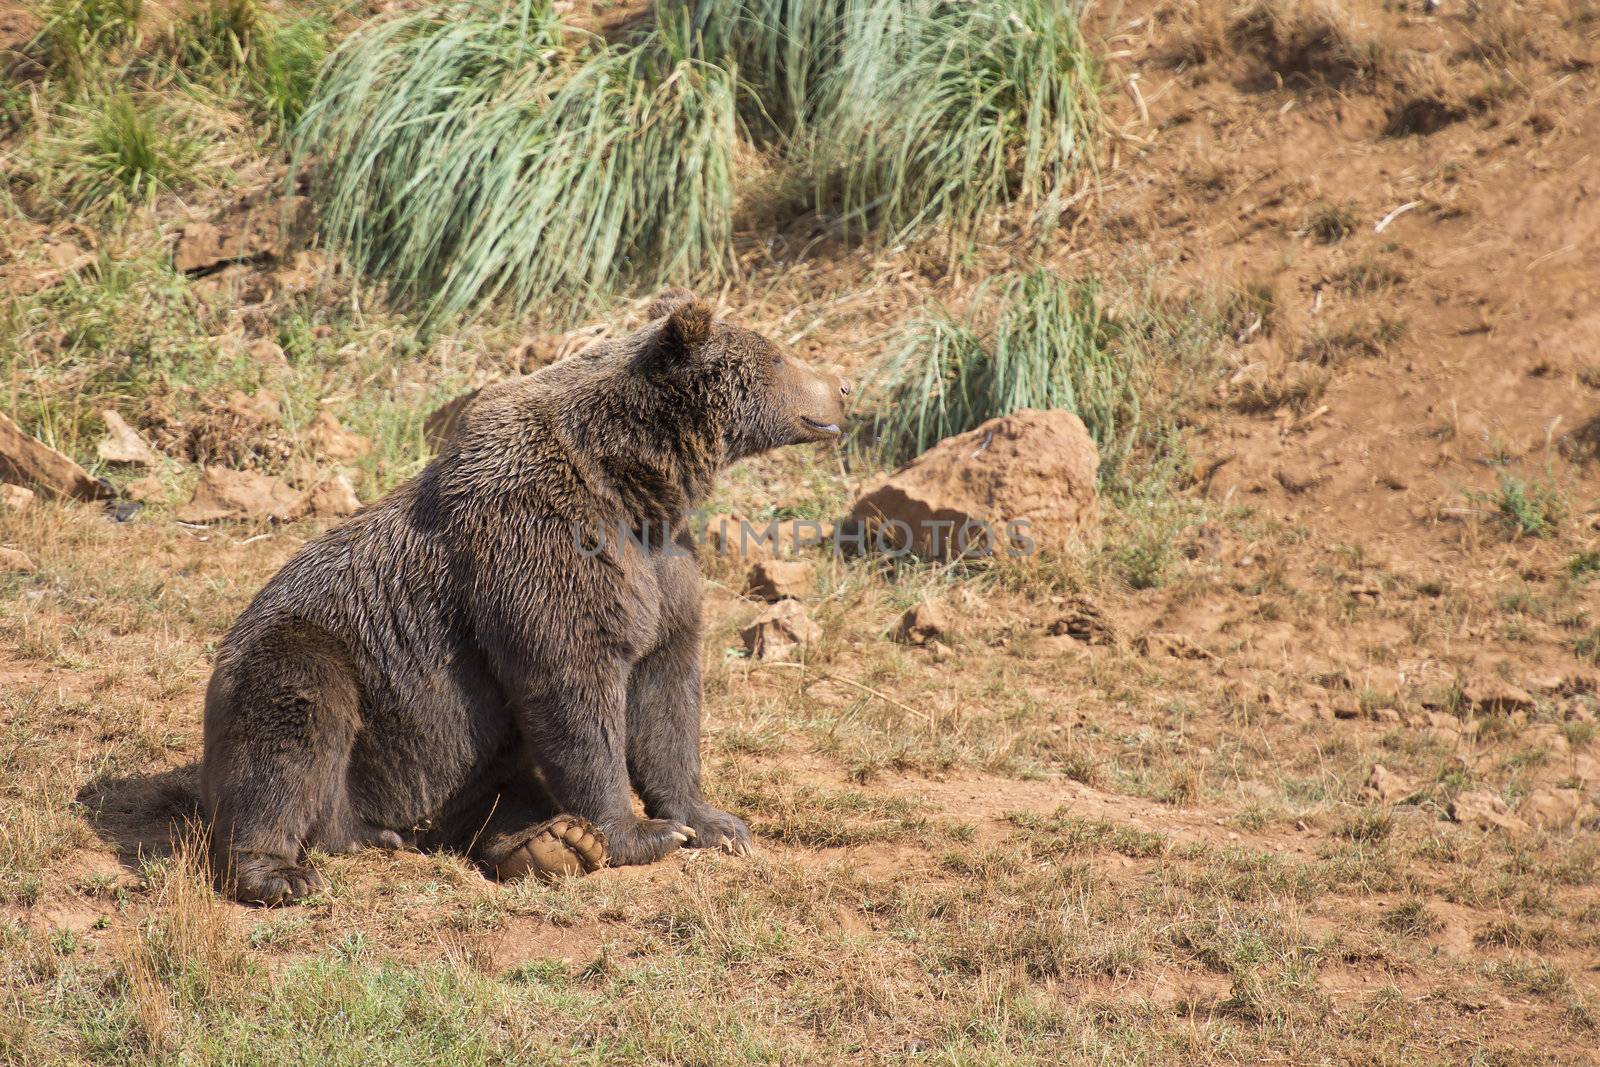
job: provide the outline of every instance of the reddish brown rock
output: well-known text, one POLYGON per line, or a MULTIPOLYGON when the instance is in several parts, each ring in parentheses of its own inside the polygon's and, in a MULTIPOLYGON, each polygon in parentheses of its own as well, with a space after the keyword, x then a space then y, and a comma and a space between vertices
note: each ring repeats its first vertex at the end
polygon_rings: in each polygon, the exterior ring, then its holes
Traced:
POLYGON ((26 487, 9 483, 0 483, 0 510, 19 512, 27 509, 33 502, 35 498, 35 493, 26 487))
POLYGON ((1588 803, 1580 790, 1568 788, 1547 788, 1537 790, 1525 798, 1520 808, 1521 815, 1535 827, 1543 829, 1568 829, 1577 825, 1588 807, 1588 803))
POLYGON ((1382 764, 1375 764, 1365 784, 1364 793, 1369 799, 1386 804, 1399 803, 1416 792, 1416 784, 1409 779, 1389 771, 1382 764))
POLYGON ((775 602, 785 598, 801 599, 813 590, 815 571, 812 563, 804 560, 763 560, 754 564, 747 577, 746 590, 748 594, 770 602, 775 602))
POLYGON ((1450 817, 1461 824, 1484 830, 1500 830, 1508 832, 1525 832, 1530 828, 1525 821, 1511 813, 1503 799, 1496 794, 1486 791, 1460 793, 1449 805, 1450 817))
POLYGON ((942 600, 934 599, 921 602, 906 611, 900 619, 896 633, 897 639, 905 643, 930 647, 942 644, 943 639, 949 637, 953 629, 947 605, 942 600))
POLYGON ((26 433, 6 415, 0 413, 0 480, 35 485, 58 497, 69 497, 85 501, 111 498, 116 494, 108 483, 92 477, 75 461, 26 433))
POLYGON ((1518 711, 1530 711, 1534 709, 1534 698, 1524 690, 1498 678, 1485 676, 1471 680, 1463 687, 1463 696, 1468 704, 1481 713, 1494 713, 1507 714, 1518 711))
POLYGON ((1097 448, 1078 417, 1066 411, 1025 409, 984 423, 972 431, 946 439, 898 470, 868 482, 857 497, 850 519, 868 535, 870 547, 888 549, 906 548, 929 559, 1029 551, 1034 547, 1061 548, 1074 532, 1096 521, 1097 448))
POLYGON ((128 424, 116 411, 107 409, 100 413, 106 431, 97 446, 97 455, 107 463, 136 466, 152 466, 160 463, 160 456, 133 427, 128 424))
POLYGON ((362 505, 349 478, 342 474, 337 475, 316 485, 309 494, 309 509, 311 514, 321 517, 342 517, 355 513, 362 505))
POLYGON ((806 647, 821 639, 821 628, 810 618, 803 605, 797 599, 780 600, 741 631, 741 638, 748 653, 754 658, 766 660, 791 660, 806 647))
POLYGON ((239 471, 216 467, 205 467, 190 501, 178 509, 177 516, 182 521, 197 523, 234 520, 257 521, 293 519, 305 513, 308 498, 278 478, 252 471, 239 471))
POLYGON ((343 428, 336 417, 325 410, 318 413, 306 429, 306 437, 314 452, 322 458, 335 462, 348 462, 369 454, 371 450, 371 442, 361 435, 343 428))
POLYGON ((0 573, 32 573, 36 568, 30 557, 25 553, 19 550, 4 547, 0 547, 0 573))

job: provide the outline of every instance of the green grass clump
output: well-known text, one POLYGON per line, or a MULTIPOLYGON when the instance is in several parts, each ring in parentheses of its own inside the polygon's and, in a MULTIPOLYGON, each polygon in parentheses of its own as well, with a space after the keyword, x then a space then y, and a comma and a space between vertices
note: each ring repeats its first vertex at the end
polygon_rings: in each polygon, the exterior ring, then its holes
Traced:
POLYGON ((1565 496, 1557 486, 1551 484, 1531 482, 1511 474, 1502 474, 1497 488, 1490 498, 1501 520, 1512 533, 1536 537, 1546 537, 1553 535, 1568 511, 1565 496))
POLYGON ((47 0, 39 9, 42 25, 33 47, 47 67, 74 92, 92 78, 106 63, 111 53, 137 35, 139 20, 143 5, 142 0, 47 0))
POLYGON ((120 210, 150 202, 160 190, 177 188, 189 181, 202 149, 187 133, 173 131, 173 117, 120 92, 75 109, 67 117, 65 132, 55 140, 54 151, 60 162, 54 173, 61 202, 68 211, 120 210))
POLYGON ((1131 351, 1116 344, 1118 329, 1101 311, 1095 280, 1068 281, 1046 270, 1003 275, 981 289, 974 303, 975 312, 963 321, 940 316, 912 324, 901 347, 886 361, 863 396, 874 412, 868 424, 875 449, 890 463, 907 460, 944 438, 973 428, 985 421, 1024 408, 1069 410, 1081 417, 1100 450, 1102 477, 1116 471, 1129 451, 1139 423, 1139 400, 1134 385, 1135 361, 1131 351))
POLYGON ((319 68, 327 53, 330 24, 319 15, 286 20, 273 15, 257 0, 208 0, 193 7, 173 29, 170 47, 180 68, 195 75, 236 79, 240 95, 270 124, 282 130, 293 125, 303 112, 316 81, 319 68))
POLYGON ((503 6, 474 0, 378 23, 337 51, 299 130, 298 146, 322 158, 325 234, 362 269, 388 280, 395 296, 418 305, 429 322, 476 309, 499 298, 519 308, 556 299, 578 309, 629 282, 651 285, 724 267, 732 230, 733 88, 726 71, 689 57, 682 36, 658 30, 648 45, 617 49, 564 31, 545 0, 503 6))

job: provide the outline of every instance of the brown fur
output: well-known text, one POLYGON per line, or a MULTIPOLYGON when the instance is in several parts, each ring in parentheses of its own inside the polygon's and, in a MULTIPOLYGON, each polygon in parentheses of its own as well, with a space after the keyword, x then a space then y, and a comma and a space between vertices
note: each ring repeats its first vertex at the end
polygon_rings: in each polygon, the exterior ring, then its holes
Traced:
POLYGON ((239 899, 272 904, 299 897, 319 884, 303 850, 413 845, 464 849, 491 873, 593 868, 602 848, 612 864, 650 863, 685 842, 748 851, 751 835, 742 821, 705 803, 700 784, 700 580, 684 523, 724 465, 782 445, 836 437, 848 384, 815 374, 757 334, 713 319, 706 306, 682 290, 663 293, 650 326, 521 380, 485 389, 423 474, 297 552, 257 596, 222 643, 207 696, 202 790, 211 816, 219 877, 239 899), (632 814, 630 786, 640 793, 648 818, 632 814), (549 860, 567 846, 577 859, 549 860))

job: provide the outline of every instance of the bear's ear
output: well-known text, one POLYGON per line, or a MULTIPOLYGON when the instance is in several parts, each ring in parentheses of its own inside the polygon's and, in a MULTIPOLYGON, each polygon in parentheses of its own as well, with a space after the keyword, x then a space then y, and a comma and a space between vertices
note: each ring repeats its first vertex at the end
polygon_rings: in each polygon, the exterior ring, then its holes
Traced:
POLYGON ((663 329, 662 342, 664 347, 677 353, 686 353, 697 349, 709 339, 712 326, 712 314, 709 307, 696 298, 671 310, 663 329))
POLYGON ((647 318, 652 321, 669 315, 683 306, 696 302, 698 298, 694 292, 686 288, 673 286, 665 288, 660 292, 647 310, 647 318))
POLYGON ((670 311, 640 354, 636 365, 648 373, 662 373, 675 366, 691 362, 710 337, 712 329, 712 314, 710 308, 694 297, 670 311))

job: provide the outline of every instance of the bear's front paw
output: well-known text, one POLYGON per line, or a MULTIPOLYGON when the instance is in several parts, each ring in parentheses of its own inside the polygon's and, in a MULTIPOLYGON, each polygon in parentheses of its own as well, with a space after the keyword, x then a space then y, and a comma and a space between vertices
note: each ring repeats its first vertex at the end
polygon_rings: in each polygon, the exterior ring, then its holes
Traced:
POLYGON ((750 856, 755 850, 752 834, 742 819, 705 804, 699 804, 685 811, 669 813, 669 817, 694 829, 693 839, 685 845, 692 848, 719 848, 737 855, 750 856))
POLYGON ((319 891, 325 884, 320 874, 308 866, 297 864, 282 857, 256 853, 239 853, 232 856, 233 868, 226 886, 237 901, 244 904, 274 907, 294 903, 319 891))
POLYGON ((670 819, 638 819, 630 817, 630 822, 602 826, 606 839, 610 865, 617 866, 648 864, 657 861, 688 842, 697 832, 693 827, 670 819))

